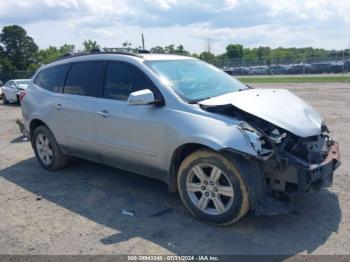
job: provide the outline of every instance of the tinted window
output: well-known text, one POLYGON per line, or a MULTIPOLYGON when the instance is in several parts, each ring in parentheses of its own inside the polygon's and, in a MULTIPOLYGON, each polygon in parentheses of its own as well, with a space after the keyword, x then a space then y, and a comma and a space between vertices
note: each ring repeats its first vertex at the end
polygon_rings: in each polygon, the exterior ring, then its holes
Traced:
POLYGON ((35 84, 49 91, 55 92, 58 93, 62 92, 63 87, 67 71, 68 71, 70 64, 66 64, 57 66, 45 69, 39 72, 37 76, 34 81, 35 84))
POLYGON ((158 99, 160 95, 158 90, 157 90, 152 82, 141 70, 134 66, 126 63, 118 62, 110 62, 108 65, 106 75, 104 90, 104 97, 110 99, 120 100, 125 101, 128 99, 129 94, 136 91, 145 89, 149 89, 154 92, 156 99, 158 99))
POLYGON ((64 89, 64 93, 69 94, 85 96, 91 96, 96 97, 98 93, 98 87, 102 84, 103 76, 103 72, 104 62, 95 61, 93 62, 84 62, 73 64, 69 71, 64 89))

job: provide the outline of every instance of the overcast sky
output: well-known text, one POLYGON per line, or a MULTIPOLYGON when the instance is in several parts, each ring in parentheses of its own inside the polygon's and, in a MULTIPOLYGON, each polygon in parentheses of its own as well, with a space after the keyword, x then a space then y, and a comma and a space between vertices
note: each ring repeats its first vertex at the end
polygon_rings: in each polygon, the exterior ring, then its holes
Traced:
POLYGON ((350 43, 350 0, 211 0, 56 0, 0 0, 0 27, 11 24, 17 24, 23 26, 41 48, 69 43, 75 44, 77 48, 81 48, 81 43, 87 39, 94 39, 103 47, 118 47, 127 40, 137 47, 141 45, 141 32, 145 35, 146 49, 156 45, 183 44, 189 51, 198 53, 207 48, 208 38, 212 38, 212 51, 221 54, 228 43, 239 43, 249 47, 265 46, 276 47, 301 47, 308 46, 335 49, 349 48, 350 43))

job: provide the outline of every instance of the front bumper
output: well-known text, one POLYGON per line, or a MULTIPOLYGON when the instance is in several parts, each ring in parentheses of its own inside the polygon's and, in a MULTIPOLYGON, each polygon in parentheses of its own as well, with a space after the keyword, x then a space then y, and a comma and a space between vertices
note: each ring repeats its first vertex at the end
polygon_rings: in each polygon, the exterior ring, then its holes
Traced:
POLYGON ((285 214, 290 211, 290 202, 286 200, 285 196, 293 197, 297 194, 302 194, 313 189, 319 190, 322 187, 331 187, 333 180, 333 172, 339 167, 341 163, 340 159, 339 146, 338 142, 334 142, 329 148, 328 155, 322 163, 318 164, 308 164, 296 156, 286 153, 282 156, 284 164, 280 165, 275 162, 270 162, 270 165, 267 165, 264 170, 269 182, 267 186, 268 188, 267 192, 258 199, 254 208, 254 213, 268 215, 285 214), (275 167, 279 165, 279 169, 275 167))
POLYGON ((318 189, 322 187, 328 187, 332 185, 333 177, 333 172, 338 168, 341 163, 340 161, 339 144, 333 140, 329 147, 327 156, 322 163, 316 164, 310 164, 299 157, 289 152, 283 151, 275 155, 275 157, 268 160, 263 164, 263 170, 267 179, 267 190, 272 192, 276 191, 289 196, 306 192, 311 188, 318 189))
POLYGON ((332 186, 333 178, 333 172, 339 167, 341 163, 340 159, 339 144, 335 141, 330 147, 326 159, 322 163, 318 164, 312 164, 310 165, 305 163, 297 165, 298 173, 298 192, 301 193, 307 191, 312 187, 318 189, 321 187, 328 187, 332 186))

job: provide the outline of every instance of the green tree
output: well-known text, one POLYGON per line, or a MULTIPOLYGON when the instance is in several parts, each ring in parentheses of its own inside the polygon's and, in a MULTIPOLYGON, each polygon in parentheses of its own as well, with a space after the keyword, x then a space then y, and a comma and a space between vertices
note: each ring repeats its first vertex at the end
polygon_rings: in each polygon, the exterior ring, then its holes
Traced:
POLYGON ((30 36, 28 36, 26 31, 21 27, 17 25, 4 26, 0 35, 0 43, 2 46, 3 52, 5 56, 15 69, 16 70, 26 70, 30 64, 36 63, 36 58, 38 47, 30 36))
POLYGON ((172 45, 166 46, 164 48, 165 53, 170 54, 174 54, 175 52, 175 45, 171 44, 172 45))
POLYGON ((96 41, 88 40, 87 40, 83 42, 84 51, 86 52, 90 52, 91 50, 100 48, 100 47, 97 43, 96 41))
POLYGON ((238 58, 242 58, 243 54, 243 46, 239 44, 231 44, 226 47, 226 57, 231 59, 238 58))
POLYGON ((209 63, 215 64, 213 63, 215 63, 215 59, 216 59, 215 55, 209 52, 205 51, 203 52, 199 55, 199 57, 200 59, 209 63))
POLYGON ((157 47, 153 47, 150 49, 150 53, 162 54, 166 52, 165 51, 164 48, 160 46, 155 46, 157 47))
POLYGON ((174 51, 175 54, 184 55, 190 55, 190 52, 184 49, 184 46, 180 44, 179 47, 178 45, 174 51))
POLYGON ((62 45, 64 46, 59 47, 59 53, 62 55, 69 53, 74 53, 75 49, 75 46, 73 45, 67 44, 62 45))
MULTIPOLYGON (((38 63, 41 64, 46 64, 51 62, 68 53, 73 53, 75 48, 74 45, 64 44, 63 46, 59 47, 50 46, 46 49, 43 49, 39 50, 38 55, 38 63)), ((31 66, 32 68, 34 67, 32 66, 31 66)))
POLYGON ((38 55, 38 59, 40 64, 45 64, 49 63, 58 58, 62 55, 61 54, 58 49, 57 47, 50 46, 46 49, 43 49, 39 50, 38 55))

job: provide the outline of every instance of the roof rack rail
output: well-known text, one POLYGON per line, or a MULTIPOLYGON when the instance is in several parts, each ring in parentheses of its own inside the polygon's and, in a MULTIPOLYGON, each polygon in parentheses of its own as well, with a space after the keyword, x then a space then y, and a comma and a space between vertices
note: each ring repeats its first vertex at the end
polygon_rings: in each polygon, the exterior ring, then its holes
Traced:
POLYGON ((151 52, 149 50, 143 49, 139 49, 138 52, 138 54, 148 54, 151 52))
POLYGON ((107 54, 111 54, 124 55, 137 57, 142 58, 142 56, 136 53, 126 52, 104 52, 98 49, 94 49, 89 53, 85 53, 87 52, 81 53, 67 53, 63 55, 57 59, 51 62, 51 63, 54 62, 61 60, 62 60, 75 57, 88 56, 92 55, 107 54))

